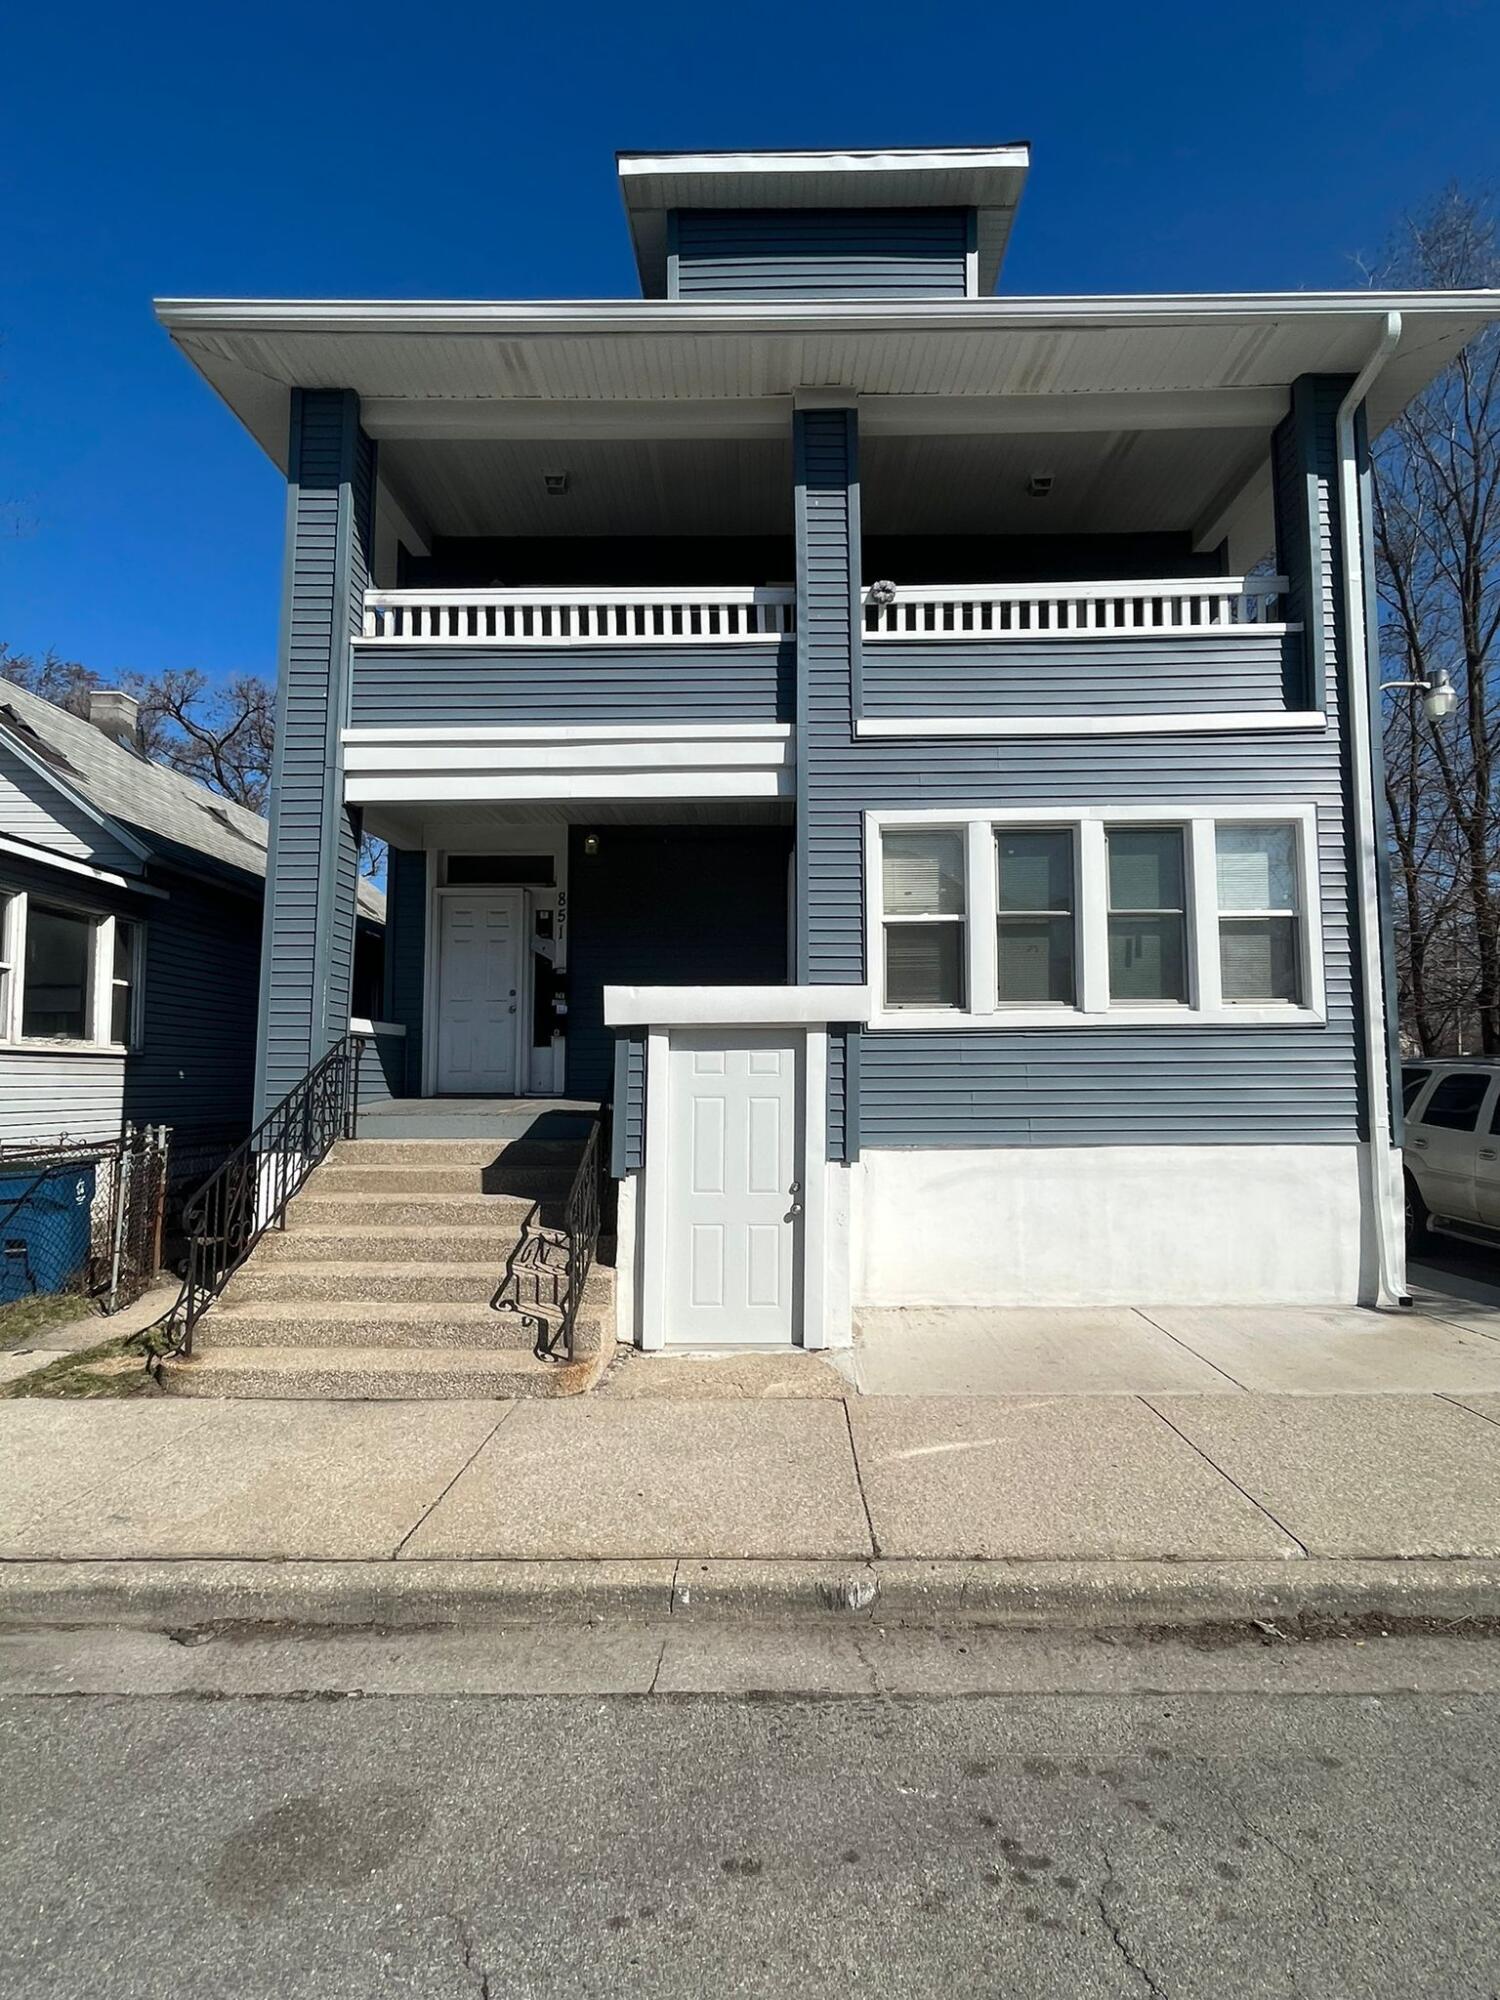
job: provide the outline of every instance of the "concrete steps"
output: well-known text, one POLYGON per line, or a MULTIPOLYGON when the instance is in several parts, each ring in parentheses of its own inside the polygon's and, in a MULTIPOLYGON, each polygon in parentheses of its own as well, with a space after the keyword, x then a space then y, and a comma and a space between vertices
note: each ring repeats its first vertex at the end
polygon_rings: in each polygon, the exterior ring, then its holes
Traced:
MULTIPOLYGON (((194 1358, 165 1363, 162 1382, 172 1393, 196 1396, 477 1398, 579 1394, 601 1373, 614 1347, 614 1272, 596 1263, 577 1316, 572 1362, 541 1361, 533 1354, 538 1318, 492 1304, 528 1225, 558 1226, 582 1146, 571 1139, 402 1138, 341 1142, 289 1207, 286 1229, 270 1231, 196 1329, 194 1358)), ((538 1314, 546 1325, 558 1319, 545 1271, 538 1314)), ((537 1276, 528 1271, 523 1297, 537 1288, 537 1276)))
POLYGON ((603 1351, 569 1362, 540 1361, 530 1350, 483 1348, 335 1348, 302 1345, 206 1348, 189 1361, 174 1359, 163 1363, 162 1384, 171 1393, 184 1396, 277 1399, 370 1399, 478 1400, 577 1395, 589 1389, 603 1371, 609 1356, 603 1351))

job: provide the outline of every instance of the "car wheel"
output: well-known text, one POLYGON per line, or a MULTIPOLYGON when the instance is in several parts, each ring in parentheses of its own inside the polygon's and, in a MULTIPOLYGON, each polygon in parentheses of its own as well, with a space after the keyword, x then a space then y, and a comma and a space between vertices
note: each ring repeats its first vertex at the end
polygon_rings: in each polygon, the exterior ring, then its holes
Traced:
POLYGON ((1408 1172, 1404 1177, 1405 1203, 1405 1226, 1407 1246, 1410 1252, 1419 1253, 1432 1247, 1433 1243, 1429 1212, 1412 1175, 1408 1172))

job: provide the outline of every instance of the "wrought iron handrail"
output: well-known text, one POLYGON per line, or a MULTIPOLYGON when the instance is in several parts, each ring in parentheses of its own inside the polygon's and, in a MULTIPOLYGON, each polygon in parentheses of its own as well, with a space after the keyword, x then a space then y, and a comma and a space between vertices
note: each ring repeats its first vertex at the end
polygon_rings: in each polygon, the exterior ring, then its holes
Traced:
POLYGON ((510 1256, 492 1303, 495 1309, 512 1311, 534 1322, 536 1332, 534 1351, 540 1359, 574 1359, 576 1319, 597 1252, 601 1214, 600 1181, 604 1154, 600 1119, 593 1119, 564 1205, 561 1226, 541 1222, 542 1202, 535 1203, 523 1223, 520 1241, 510 1256), (559 1250, 563 1261, 553 1261, 559 1250))
POLYGON ((270 1228, 285 1228, 286 1209, 337 1140, 356 1136, 360 1051, 365 1037, 348 1032, 298 1082, 185 1204, 183 1220, 187 1243, 185 1282, 175 1305, 160 1324, 156 1350, 191 1357, 195 1325, 270 1228))

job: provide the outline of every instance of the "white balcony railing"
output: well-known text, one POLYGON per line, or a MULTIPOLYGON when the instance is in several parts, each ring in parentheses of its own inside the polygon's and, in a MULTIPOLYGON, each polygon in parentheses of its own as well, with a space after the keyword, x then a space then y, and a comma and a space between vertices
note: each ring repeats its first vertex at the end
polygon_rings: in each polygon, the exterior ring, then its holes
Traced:
POLYGON ((567 589, 370 590, 365 594, 362 639, 370 643, 535 647, 625 644, 707 644, 773 641, 795 630, 795 591, 789 588, 567 589))
MULTIPOLYGON (((795 631, 795 592, 788 587, 755 588, 371 590, 365 596, 362 635, 364 643, 550 647, 629 644, 708 644, 774 641, 795 631)), ((1248 628, 1286 630, 1278 622, 1284 577, 898 587, 891 602, 877 602, 864 592, 863 635, 867 641, 941 639, 1008 640, 1084 635, 1216 635, 1248 628)))
POLYGON ((889 603, 875 603, 865 591, 863 634, 866 641, 958 638, 993 640, 1049 638, 1066 635, 1219 634, 1247 627, 1287 629, 1276 624, 1287 580, 1279 577, 1261 577, 1068 583, 900 587, 889 603))

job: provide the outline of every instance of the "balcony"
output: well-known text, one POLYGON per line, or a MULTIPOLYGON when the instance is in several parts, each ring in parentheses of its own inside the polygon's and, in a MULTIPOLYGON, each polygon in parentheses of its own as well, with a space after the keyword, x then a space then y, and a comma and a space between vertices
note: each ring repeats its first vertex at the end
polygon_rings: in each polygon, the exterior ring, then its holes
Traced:
MULTIPOLYGON (((709 799, 788 800, 795 786, 796 592, 780 585, 725 588, 374 589, 367 593, 354 661, 346 766, 351 802, 709 799)), ((1300 628, 1282 615, 1285 579, 1266 577, 866 588, 860 613, 862 660, 853 730, 860 737, 1128 734, 1321 727, 1300 689, 1300 628)))

